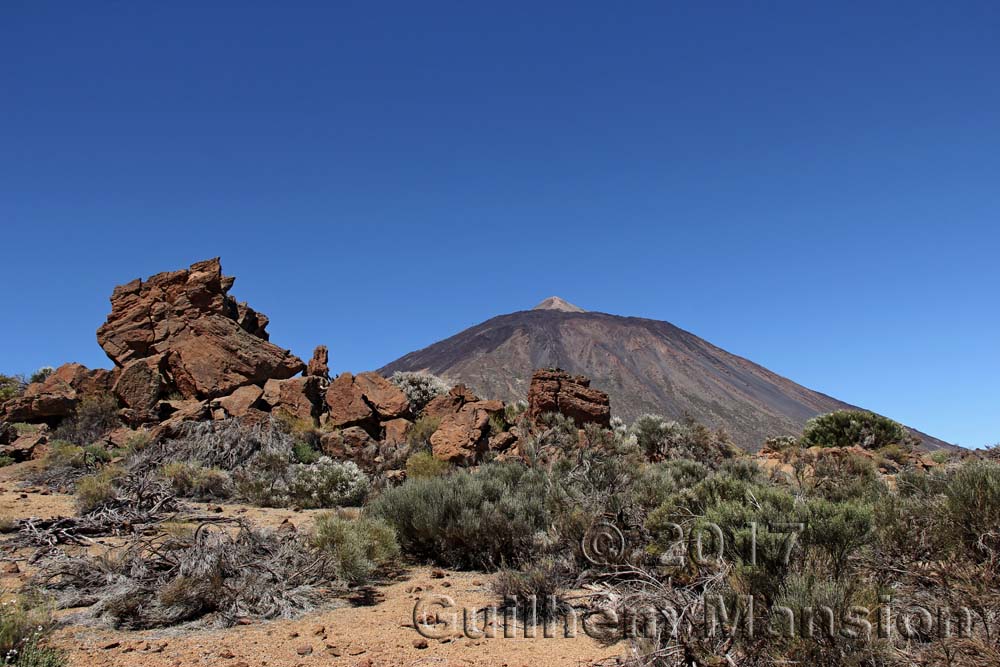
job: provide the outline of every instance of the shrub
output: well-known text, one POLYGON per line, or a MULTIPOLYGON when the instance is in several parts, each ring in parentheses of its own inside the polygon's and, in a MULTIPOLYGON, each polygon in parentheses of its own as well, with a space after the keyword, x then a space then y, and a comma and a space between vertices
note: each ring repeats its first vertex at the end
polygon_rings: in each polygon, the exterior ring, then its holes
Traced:
POLYGON ((40 643, 54 626, 54 622, 49 611, 39 607, 32 607, 24 599, 14 599, 0 603, 0 664, 22 667, 61 667, 66 664, 63 656, 56 650, 42 647, 40 643))
POLYGON ((0 374, 0 404, 19 396, 23 393, 26 384, 23 377, 15 376, 11 376, 0 374))
POLYGON ((45 366, 40 368, 31 375, 28 381, 30 383, 38 383, 43 382, 56 370, 50 366, 45 366))
POLYGON ((668 420, 658 415, 646 414, 636 419, 630 430, 637 444, 649 460, 654 461, 682 458, 698 461, 715 467, 724 460, 736 455, 738 451, 723 430, 714 431, 688 418, 680 422, 668 420))
POLYGON ((506 404, 504 407, 504 417, 507 423, 515 425, 522 415, 526 413, 528 406, 527 400, 519 400, 506 404))
POLYGON ((839 447, 861 446, 867 449, 879 449, 894 444, 909 444, 913 438, 902 425, 890 419, 868 411, 840 410, 812 418, 807 422, 803 432, 802 441, 804 446, 839 447))
POLYGON ((951 476, 944 490, 948 523, 958 532, 959 539, 969 554, 979 558, 987 558, 995 562, 1000 556, 1000 463, 974 461, 961 465, 951 476))
POLYGON ((908 462, 912 452, 911 448, 898 444, 891 444, 878 449, 879 453, 886 459, 900 465, 904 465, 908 462))
POLYGON ((486 464, 474 472, 460 470, 449 476, 407 480, 404 484, 386 491, 369 506, 370 515, 383 518, 395 527, 404 551, 419 558, 450 566, 463 568, 494 567, 504 564, 516 565, 530 557, 536 533, 546 530, 550 518, 545 505, 546 477, 542 471, 529 469, 518 463, 486 464))
POLYGON ((376 571, 396 561, 400 553, 395 531, 385 520, 369 517, 362 517, 354 520, 342 518, 330 512, 317 515, 312 542, 315 547, 332 558, 334 571, 337 577, 351 584, 362 584, 376 571))
POLYGON ((224 471, 213 468, 207 468, 195 463, 177 462, 165 464, 161 471, 163 476, 169 481, 175 493, 179 496, 204 500, 229 498, 232 493, 232 485, 228 474, 224 471))
POLYGON ((815 547, 825 555, 835 579, 839 579, 847 568, 848 560, 852 554, 871 540, 874 517, 872 506, 855 501, 835 503, 824 499, 812 499, 806 504, 804 543, 815 547))
POLYGON ((410 446, 415 449, 430 449, 430 439, 439 426, 441 419, 440 417, 423 416, 417 419, 407 432, 407 441, 410 446))
POLYGON ((320 459, 322 455, 317 449, 307 442, 303 441, 297 441, 293 447, 293 457, 296 462, 304 464, 310 464, 314 463, 320 459))
POLYGON ((0 455, 0 467, 3 467, 11 465, 15 463, 15 460, 11 457, 7 455, 0 455))
POLYGON ((407 479, 422 479, 442 476, 447 474, 453 468, 450 464, 434 457, 432 453, 423 450, 412 455, 407 459, 406 464, 407 479))
POLYGON ((451 385, 433 374, 422 372, 405 372, 397 371, 391 376, 390 381, 400 388, 406 396, 414 413, 418 413, 435 397, 446 393, 451 389, 451 385))
POLYGON ((651 464, 640 469, 633 491, 633 496, 637 505, 647 510, 658 507, 670 496, 693 486, 711 474, 708 468, 700 463, 684 459, 680 459, 651 464))
POLYGON ((873 461, 867 457, 847 451, 821 451, 817 455, 804 457, 806 462, 811 462, 813 470, 812 476, 807 481, 806 487, 809 492, 833 501, 840 501, 852 499, 860 499, 873 501, 885 495, 887 488, 873 461))
POLYGON ((370 491, 370 480, 356 464, 350 461, 344 462, 335 461, 327 457, 322 457, 314 464, 293 464, 287 471, 287 495, 290 503, 301 508, 329 508, 343 506, 360 506, 370 491))
POLYGON ((54 440, 50 445, 49 449, 44 459, 44 466, 47 468, 84 468, 87 464, 87 456, 84 448, 73 444, 64 440, 54 440))
POLYGON ((110 394, 98 394, 84 397, 78 405, 73 415, 65 419, 55 430, 53 434, 55 438, 65 440, 78 445, 90 445, 119 425, 117 400, 110 394))
POLYGON ((565 568, 549 557, 540 562, 527 565, 520 569, 505 568, 498 572, 492 583, 492 589, 495 594, 501 597, 504 605, 517 609, 519 617, 529 626, 555 618, 566 606, 564 591, 569 582, 565 568))
POLYGON ((124 472, 118 467, 108 467, 95 474, 82 477, 77 481, 75 493, 75 503, 78 510, 81 515, 93 512, 116 498, 116 481, 124 472))

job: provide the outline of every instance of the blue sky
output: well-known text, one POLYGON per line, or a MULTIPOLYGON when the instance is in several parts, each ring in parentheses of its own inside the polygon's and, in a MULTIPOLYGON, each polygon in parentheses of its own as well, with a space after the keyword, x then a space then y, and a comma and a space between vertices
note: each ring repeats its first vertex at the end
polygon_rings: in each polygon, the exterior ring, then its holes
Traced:
POLYGON ((685 3, 315 3, 56 3, 13 0, 0 5, 0 215, 3 274, 0 372, 22 372, 71 360, 108 365, 95 340, 113 285, 217 255, 237 281, 232 293, 272 317, 272 340, 305 356, 317 342, 329 345, 334 369, 368 370, 497 314, 523 309, 554 293, 591 310, 665 319, 812 388, 879 411, 950 441, 976 447, 1000 441, 1000 278, 1000 6, 993 2, 685 3))

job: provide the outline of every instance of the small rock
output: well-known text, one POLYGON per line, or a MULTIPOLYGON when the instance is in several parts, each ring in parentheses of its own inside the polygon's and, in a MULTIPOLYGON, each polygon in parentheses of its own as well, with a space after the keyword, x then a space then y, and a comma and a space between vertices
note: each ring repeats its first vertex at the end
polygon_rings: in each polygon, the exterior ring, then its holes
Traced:
POLYGON ((444 571, 440 569, 433 569, 430 574, 431 578, 444 578, 446 575, 444 571))
POLYGON ((289 633, 288 637, 291 638, 296 638, 300 636, 298 632, 292 631, 294 632, 289 633))
POLYGON ((121 642, 117 641, 113 641, 103 645, 101 648, 105 650, 109 650, 117 648, 121 646, 121 642))
POLYGON ((339 657, 343 655, 343 651, 339 647, 333 646, 328 646, 325 650, 327 654, 328 654, 334 657, 339 657))
POLYGON ((414 639, 412 643, 413 647, 417 649, 426 649, 429 645, 426 639, 422 637, 414 639))
POLYGON ((218 654, 220 658, 227 659, 231 659, 236 656, 228 649, 224 649, 218 654))
POLYGON ((348 655, 353 656, 361 655, 365 653, 366 649, 358 647, 353 647, 348 649, 348 655))
POLYGON ((251 625, 253 622, 250 618, 244 617, 242 617, 237 619, 236 624, 245 626, 247 625, 251 625))
POLYGON ((302 645, 297 648, 296 651, 298 655, 303 656, 311 655, 313 652, 312 646, 308 645, 302 645))
POLYGON ((442 582, 441 586, 445 588, 448 588, 452 586, 451 582, 447 581, 443 581, 445 582, 442 582))
POLYGON ((317 636, 325 634, 326 629, 325 626, 315 626, 312 631, 313 636, 317 636))
POLYGON ((17 563, 12 561, 4 565, 2 570, 4 574, 17 574, 21 572, 17 563))

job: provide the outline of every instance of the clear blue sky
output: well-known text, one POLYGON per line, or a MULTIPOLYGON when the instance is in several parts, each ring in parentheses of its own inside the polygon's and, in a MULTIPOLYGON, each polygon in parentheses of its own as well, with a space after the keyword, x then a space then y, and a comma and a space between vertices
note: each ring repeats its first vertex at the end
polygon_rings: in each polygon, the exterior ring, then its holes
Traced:
POLYGON ((943 438, 974 447, 1000 441, 1000 277, 1000 4, 989 2, 706 3, 335 2, 293 7, 291 3, 56 2, 8 0, 0 5, 0 215, 3 276, 0 372, 23 372, 72 360, 109 365, 95 340, 113 285, 217 255, 238 279, 232 293, 272 317, 272 340, 306 356, 317 342, 329 344, 334 369, 368 370, 497 314, 523 309, 554 293, 589 309, 668 320, 810 387, 879 411, 943 438))

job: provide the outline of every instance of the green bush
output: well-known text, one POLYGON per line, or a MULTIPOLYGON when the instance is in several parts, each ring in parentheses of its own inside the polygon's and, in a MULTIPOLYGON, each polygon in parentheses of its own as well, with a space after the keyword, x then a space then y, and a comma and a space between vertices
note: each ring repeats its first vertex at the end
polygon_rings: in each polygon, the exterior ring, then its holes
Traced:
POLYGON ((1000 555, 1000 463, 975 461, 963 464, 952 473, 945 488, 946 525, 952 526, 968 553, 978 558, 997 559, 1000 555))
POLYGON ((414 454, 409 457, 406 462, 406 467, 407 479, 422 479, 442 476, 447 474, 454 468, 450 464, 434 457, 432 453, 426 451, 422 451, 414 454))
POLYGON ((322 454, 314 446, 307 442, 303 441, 299 441, 294 444, 292 454, 296 462, 304 464, 311 464, 316 462, 321 458, 322 454))
POLYGON ((430 449, 430 439, 439 426, 441 421, 440 417, 423 416, 417 419, 407 432, 407 442, 413 449, 430 449))
POLYGON ((0 404, 19 396, 23 393, 26 383, 23 377, 0 374, 0 404))
POLYGON ((370 515, 383 518, 395 527, 404 551, 418 558, 458 568, 496 567, 504 564, 515 565, 531 557, 535 535, 549 527, 549 514, 546 508, 546 474, 517 463, 486 464, 474 472, 460 470, 446 477, 407 480, 404 484, 386 491, 369 506, 370 515))
POLYGON ((355 585, 367 581, 373 573, 395 562, 399 556, 399 547, 394 529, 384 520, 370 517, 363 517, 353 520, 342 518, 331 512, 316 516, 316 524, 312 539, 313 545, 332 559, 334 572, 338 578, 355 585))
POLYGON ((112 394, 101 394, 84 397, 77 407, 73 415, 65 419, 55 430, 53 434, 54 438, 68 441, 81 446, 94 443, 120 424, 118 417, 118 402, 112 394))
POLYGON ((29 383, 38 383, 43 382, 56 370, 50 366, 46 366, 40 368, 31 375, 28 380, 29 383))
POLYGON ((23 599, 14 599, 0 603, 0 664, 21 667, 62 667, 66 664, 61 652, 40 645, 54 626, 54 621, 49 611, 41 607, 31 606, 23 599))
POLYGON ((4 467, 15 463, 15 461, 12 457, 5 455, 0 455, 0 467, 4 467))
POLYGON ((50 443, 49 449, 43 461, 43 465, 47 468, 83 468, 87 466, 87 455, 84 448, 64 440, 55 440, 50 443))
POLYGON ((688 459, 715 466, 739 453, 724 431, 713 431, 689 418, 679 422, 670 420, 658 415, 646 414, 637 418, 629 431, 639 447, 650 461, 657 461, 675 459, 688 459))
POLYGON ((830 566, 830 571, 835 579, 839 579, 846 570, 850 556, 871 541, 874 518, 872 506, 855 501, 849 501, 836 503, 823 499, 812 499, 806 504, 804 543, 814 547, 824 555, 830 566))
POLYGON ((232 485, 228 474, 224 471, 214 468, 207 468, 196 463, 178 462, 172 462, 164 465, 160 473, 170 482, 174 491, 178 496, 203 500, 229 498, 232 494, 232 485))
POLYGON ((564 592, 569 583, 565 568, 552 559, 546 558, 539 562, 527 564, 520 569, 503 568, 493 579, 492 588, 493 592, 500 597, 504 606, 516 608, 519 616, 527 625, 543 622, 556 617, 565 606, 564 592))
POLYGON ((840 410, 812 418, 807 422, 803 432, 802 441, 804 446, 841 447, 860 446, 867 449, 877 450, 890 445, 911 443, 912 437, 902 425, 890 419, 868 411, 840 410))
POLYGON ((108 467, 95 474, 82 477, 76 482, 75 497, 75 503, 78 510, 81 515, 93 512, 116 498, 116 481, 123 473, 122 469, 115 467, 108 467))

